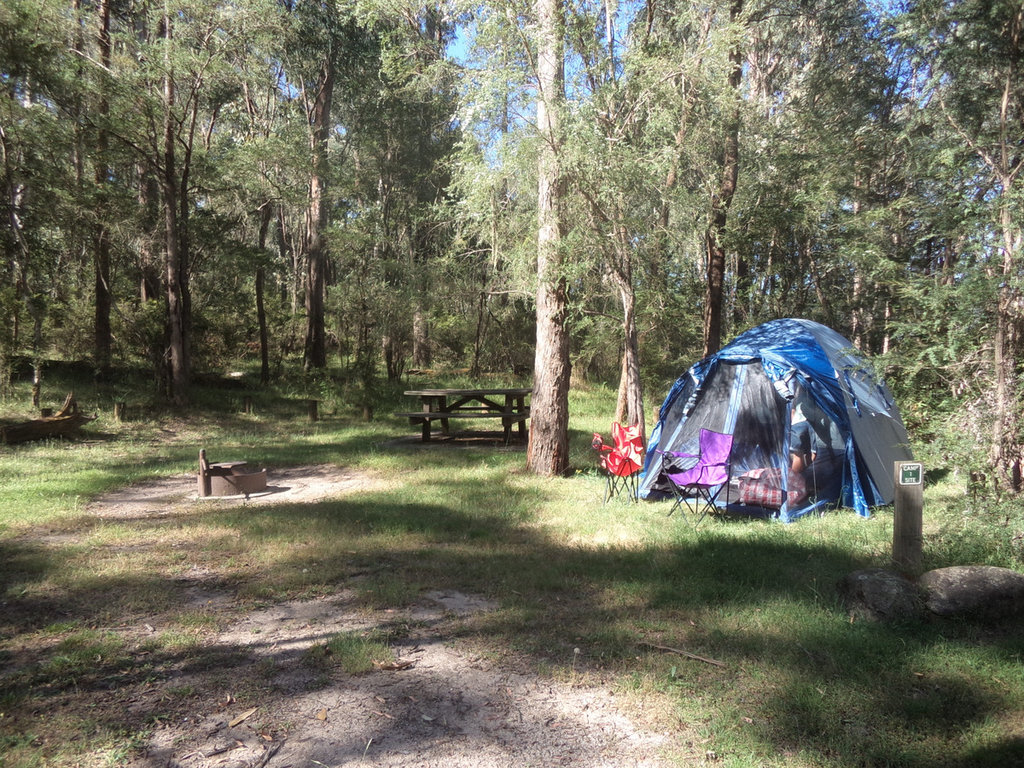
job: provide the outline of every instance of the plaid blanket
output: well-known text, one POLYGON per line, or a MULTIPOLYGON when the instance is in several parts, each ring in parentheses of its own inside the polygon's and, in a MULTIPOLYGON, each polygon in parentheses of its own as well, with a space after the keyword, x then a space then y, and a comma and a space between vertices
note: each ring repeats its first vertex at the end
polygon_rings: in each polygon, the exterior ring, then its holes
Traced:
MULTIPOLYGON (((777 509, 781 507, 783 499, 782 482, 782 470, 773 468, 759 468, 748 471, 738 477, 739 500, 741 504, 777 509)), ((807 497, 807 490, 805 480, 801 475, 790 472, 788 476, 788 502, 790 506, 800 503, 807 497)))

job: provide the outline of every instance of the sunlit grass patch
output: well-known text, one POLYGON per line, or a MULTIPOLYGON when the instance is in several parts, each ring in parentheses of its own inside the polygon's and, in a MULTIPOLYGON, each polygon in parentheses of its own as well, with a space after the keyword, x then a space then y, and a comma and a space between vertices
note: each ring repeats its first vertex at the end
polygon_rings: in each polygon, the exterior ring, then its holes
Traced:
POLYGON ((382 610, 405 607, 414 601, 420 591, 415 582, 411 582, 400 574, 379 573, 372 577, 364 580, 357 588, 357 600, 359 604, 367 608, 382 610))
POLYGON ((30 731, 18 734, 0 734, 0 755, 4 768, 47 768, 51 766, 94 766, 102 768, 124 765, 129 758, 144 748, 145 732, 134 732, 124 728, 111 727, 91 719, 77 718, 72 715, 63 718, 48 731, 30 731), (80 734, 72 739, 56 741, 53 736, 54 731, 71 734, 80 734))
POLYGON ((114 632, 89 629, 80 629, 66 635, 59 640, 39 666, 37 674, 43 678, 52 677, 67 679, 82 675, 92 675, 105 668, 116 668, 129 662, 129 656, 124 638, 114 632))
POLYGON ((203 637, 198 633, 178 627, 174 627, 160 632, 154 637, 146 641, 143 646, 146 650, 175 653, 186 652, 200 647, 203 642, 203 637))
POLYGON ((304 663, 308 666, 324 669, 336 667, 351 675, 365 674, 382 665, 393 663, 394 655, 383 637, 375 633, 359 632, 346 632, 333 635, 324 643, 315 645, 306 652, 304 663))

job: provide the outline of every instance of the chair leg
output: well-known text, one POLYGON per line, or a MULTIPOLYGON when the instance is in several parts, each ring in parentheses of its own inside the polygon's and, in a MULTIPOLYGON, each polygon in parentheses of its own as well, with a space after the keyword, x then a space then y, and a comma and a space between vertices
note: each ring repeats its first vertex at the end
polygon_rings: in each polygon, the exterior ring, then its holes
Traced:
POLYGON ((606 483, 603 503, 607 503, 614 497, 622 493, 627 494, 631 502, 636 502, 638 499, 638 475, 637 473, 624 477, 610 473, 606 473, 606 483))
MULTIPOLYGON (((711 489, 698 485, 685 487, 693 490, 696 494, 692 497, 694 505, 693 513, 698 514, 697 520, 693 524, 695 529, 708 514, 712 513, 717 493, 711 493, 711 489)), ((669 517, 678 509, 682 508, 684 504, 689 507, 689 498, 682 488, 675 486, 673 490, 675 495, 674 503, 668 514, 669 517)))
POLYGON ((710 509, 708 500, 702 496, 700 497, 700 503, 698 504, 699 516, 694 524, 695 529, 700 524, 709 513, 710 509))
POLYGON ((722 487, 721 485, 717 491, 713 491, 711 487, 698 487, 698 490, 702 504, 700 504, 701 514, 695 526, 699 524, 702 520, 710 514, 714 514, 716 507, 715 503, 722 487))
POLYGON ((634 503, 638 503, 638 473, 630 474, 626 479, 626 484, 628 489, 630 501, 634 503))
POLYGON ((609 472, 606 476, 606 486, 604 499, 603 503, 607 504, 613 497, 617 496, 620 491, 620 482, 621 478, 609 472))
POLYGON ((673 504, 669 511, 667 516, 672 516, 677 510, 682 510, 683 505, 686 503, 686 496, 678 489, 674 489, 674 497, 673 504))

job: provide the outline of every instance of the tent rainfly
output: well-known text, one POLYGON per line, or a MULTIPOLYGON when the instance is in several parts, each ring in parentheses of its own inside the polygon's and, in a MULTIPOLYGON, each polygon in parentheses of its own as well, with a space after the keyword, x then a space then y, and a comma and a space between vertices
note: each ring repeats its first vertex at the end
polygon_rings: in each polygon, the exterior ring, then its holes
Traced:
POLYGON ((718 495, 718 505, 749 514, 774 515, 787 522, 822 507, 844 505, 867 517, 872 506, 891 503, 894 496, 894 461, 911 459, 908 437, 891 394, 848 340, 822 324, 800 319, 779 319, 748 330, 718 352, 693 365, 670 389, 650 438, 639 491, 641 498, 663 498, 672 491, 662 471, 666 452, 697 453, 701 428, 733 435, 728 484, 718 495))

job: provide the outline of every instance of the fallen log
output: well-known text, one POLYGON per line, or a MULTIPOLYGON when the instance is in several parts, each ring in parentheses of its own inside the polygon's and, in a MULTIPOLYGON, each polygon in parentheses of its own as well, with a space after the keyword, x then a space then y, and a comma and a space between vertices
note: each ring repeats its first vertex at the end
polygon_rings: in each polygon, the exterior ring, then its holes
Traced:
POLYGON ((66 398, 62 407, 56 414, 24 422, 0 426, 0 443, 11 444, 71 434, 87 423, 97 418, 79 412, 73 393, 69 393, 66 398))

